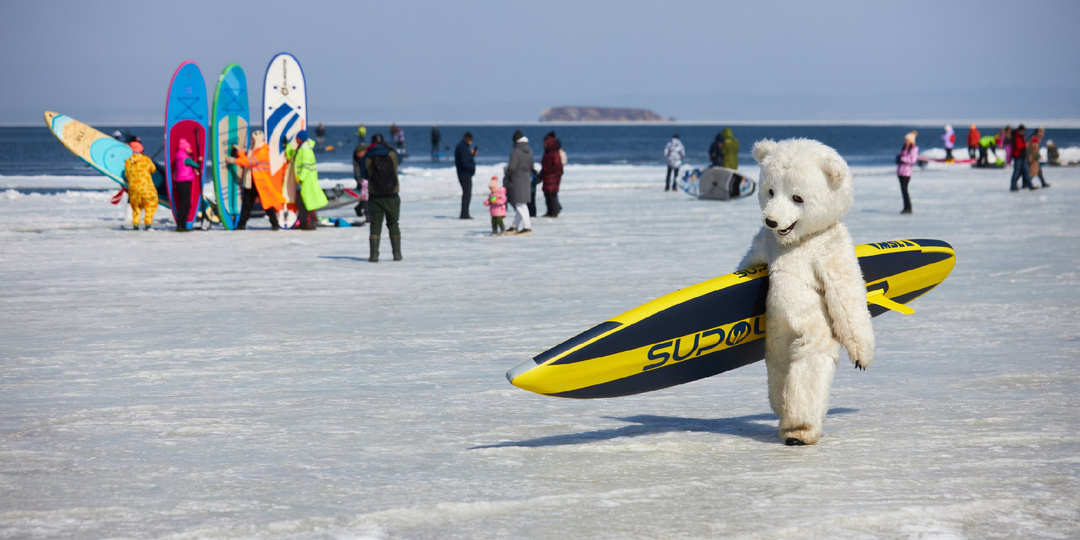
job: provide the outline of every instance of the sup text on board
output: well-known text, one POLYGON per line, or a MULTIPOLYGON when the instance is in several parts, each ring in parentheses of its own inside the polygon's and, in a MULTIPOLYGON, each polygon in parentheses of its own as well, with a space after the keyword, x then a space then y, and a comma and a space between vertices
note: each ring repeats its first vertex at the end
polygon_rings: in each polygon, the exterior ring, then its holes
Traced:
POLYGON ((642 371, 649 371, 663 366, 669 363, 677 363, 687 359, 717 352, 751 341, 762 338, 765 334, 765 315, 763 314, 730 324, 702 331, 689 336, 685 336, 653 345, 648 352, 648 360, 654 362, 643 367, 642 371), (691 336, 693 341, 689 349, 685 353, 681 352, 683 342, 689 343, 691 336))

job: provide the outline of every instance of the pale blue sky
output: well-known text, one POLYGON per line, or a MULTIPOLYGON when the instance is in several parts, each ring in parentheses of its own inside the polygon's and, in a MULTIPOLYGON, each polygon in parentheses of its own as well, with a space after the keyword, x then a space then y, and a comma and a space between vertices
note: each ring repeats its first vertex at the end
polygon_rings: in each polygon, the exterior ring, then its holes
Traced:
POLYGON ((559 105, 636 106, 687 121, 730 120, 865 120, 955 117, 1006 118, 1025 115, 1043 118, 1080 118, 1080 41, 1076 31, 1080 2, 1000 0, 947 2, 929 1, 596 1, 313 2, 193 0, 187 2, 46 0, 7 4, 0 22, 0 41, 3 45, 0 123, 37 123, 47 108, 91 122, 154 123, 163 115, 167 86, 174 69, 186 58, 198 62, 212 92, 218 73, 231 61, 245 67, 257 111, 265 66, 273 54, 285 50, 299 57, 308 80, 311 122, 386 121, 534 121, 544 107, 559 105))

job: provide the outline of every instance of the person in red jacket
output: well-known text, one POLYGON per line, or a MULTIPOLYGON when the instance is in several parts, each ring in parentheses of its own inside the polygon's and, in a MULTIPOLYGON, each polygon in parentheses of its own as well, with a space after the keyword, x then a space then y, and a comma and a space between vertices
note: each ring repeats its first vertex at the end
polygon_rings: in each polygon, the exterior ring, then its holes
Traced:
POLYGON ((1030 172, 1027 157, 1027 151, 1025 137, 1025 127, 1021 123, 1013 132, 1012 149, 1011 154, 1014 168, 1010 183, 1010 191, 1018 192, 1017 181, 1022 175, 1023 179, 1022 187, 1028 189, 1036 189, 1031 182, 1030 172))
POLYGON ((967 143, 969 158, 976 159, 977 152, 980 145, 981 133, 974 124, 970 125, 967 139, 967 143))
POLYGON ((556 218, 560 212, 562 208, 558 200, 558 193, 563 173, 563 163, 558 140, 554 132, 550 132, 543 139, 544 152, 541 162, 540 176, 542 181, 542 188, 545 198, 547 212, 543 217, 556 218))

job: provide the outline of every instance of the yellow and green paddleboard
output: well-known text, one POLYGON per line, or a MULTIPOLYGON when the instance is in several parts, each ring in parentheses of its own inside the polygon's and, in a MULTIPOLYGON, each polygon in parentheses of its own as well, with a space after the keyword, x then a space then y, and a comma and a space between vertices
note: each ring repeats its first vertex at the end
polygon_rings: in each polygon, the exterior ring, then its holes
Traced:
MULTIPOLYGON (((657 390, 711 376, 761 360, 764 356, 765 302, 768 289, 768 268, 764 264, 723 276, 671 293, 609 320, 519 365, 507 373, 508 380, 515 386, 541 394, 580 399, 624 396, 657 390)), ((907 304, 933 289, 947 277, 955 265, 955 252, 949 244, 938 240, 898 240, 857 246, 856 251, 867 286, 867 305, 873 317, 890 310, 907 314, 915 312, 907 304)))

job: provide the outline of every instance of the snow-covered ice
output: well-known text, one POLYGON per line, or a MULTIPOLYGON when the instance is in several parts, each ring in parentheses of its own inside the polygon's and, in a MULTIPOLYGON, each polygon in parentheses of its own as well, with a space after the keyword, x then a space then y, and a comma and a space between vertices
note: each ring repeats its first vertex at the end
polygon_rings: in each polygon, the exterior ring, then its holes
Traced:
MULTIPOLYGON (((567 166, 559 219, 536 219, 531 237, 492 237, 480 197, 498 166, 480 167, 471 222, 457 220, 458 186, 452 169, 408 169, 402 181, 404 262, 367 263, 367 227, 271 232, 263 220, 245 232, 131 232, 125 206, 113 207, 106 191, 24 192, 27 186, 112 189, 104 179, 0 178, 0 538, 213 538, 462 539, 489 538, 1080 538, 1080 436, 1070 427, 1080 419, 1080 168, 1044 168, 1052 189, 1009 193, 1007 172, 946 165, 916 172, 911 187, 915 215, 902 217, 898 183, 890 167, 857 169, 856 204, 846 221, 857 243, 907 238, 948 240, 958 252, 955 271, 939 288, 915 302, 912 317, 889 313, 874 319, 879 349, 870 370, 839 369, 822 442, 815 447, 787 448, 777 437, 761 363, 665 391, 608 400, 565 400, 531 394, 506 383, 507 369, 591 326, 660 295, 732 271, 760 223, 756 201, 708 202, 663 192, 660 166, 567 166)), ((349 218, 351 209, 326 213, 349 218)))

